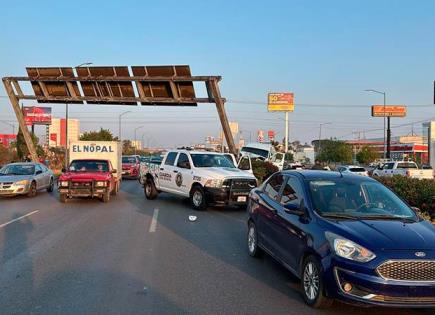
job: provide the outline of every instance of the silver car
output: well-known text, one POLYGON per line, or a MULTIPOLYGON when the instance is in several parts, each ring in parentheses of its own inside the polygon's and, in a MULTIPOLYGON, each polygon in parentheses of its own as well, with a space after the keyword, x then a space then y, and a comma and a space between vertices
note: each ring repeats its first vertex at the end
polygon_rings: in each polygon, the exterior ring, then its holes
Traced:
POLYGON ((13 163, 6 165, 0 169, 0 196, 26 195, 32 197, 36 195, 38 190, 46 189, 48 192, 52 192, 54 187, 54 176, 51 170, 49 170, 44 164, 29 162, 31 163, 25 162, 21 163, 13 163))

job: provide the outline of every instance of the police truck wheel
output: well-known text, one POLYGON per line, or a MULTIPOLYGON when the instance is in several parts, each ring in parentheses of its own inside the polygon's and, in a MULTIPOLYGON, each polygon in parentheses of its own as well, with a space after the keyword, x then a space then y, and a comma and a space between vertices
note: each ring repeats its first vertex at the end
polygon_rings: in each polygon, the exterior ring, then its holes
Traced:
POLYGON ((110 200, 110 193, 109 191, 105 193, 104 194, 102 198, 102 200, 104 203, 108 203, 110 200))
POLYGON ((201 186, 197 186, 193 188, 192 189, 190 195, 190 200, 192 207, 196 210, 205 210, 207 206, 205 194, 203 189, 201 186))
POLYGON ((158 192, 152 179, 146 179, 144 186, 144 192, 147 199, 152 200, 157 198, 158 192))
POLYGON ((59 197, 60 202, 62 203, 66 203, 67 197, 67 195, 65 194, 60 194, 59 197))

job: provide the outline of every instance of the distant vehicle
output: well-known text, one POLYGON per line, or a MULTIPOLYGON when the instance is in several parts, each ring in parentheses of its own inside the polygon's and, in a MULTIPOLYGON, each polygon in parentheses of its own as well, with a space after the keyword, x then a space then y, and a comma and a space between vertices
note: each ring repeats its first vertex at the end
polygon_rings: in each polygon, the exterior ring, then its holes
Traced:
POLYGON ((221 153, 199 151, 175 150, 167 153, 161 164, 149 170, 145 177, 144 192, 147 199, 155 199, 159 192, 166 192, 185 197, 189 197, 192 207, 197 210, 202 210, 206 209, 208 205, 225 205, 246 206, 247 202, 247 197, 251 189, 257 186, 256 178, 251 174, 239 169, 226 157, 221 153))
POLYGON ((85 197, 98 198, 105 202, 109 202, 111 195, 116 195, 120 188, 121 180, 121 146, 119 142, 101 141, 79 141, 71 143, 69 154, 71 161, 68 170, 63 170, 63 174, 58 178, 58 184, 59 198, 60 202, 65 203, 68 198, 85 197))
POLYGON ((140 158, 140 155, 128 155, 126 156, 122 156, 122 176, 126 178, 130 178, 137 179, 139 178, 140 158))
POLYGON ((417 213, 390 190, 377 181, 365 176, 354 176, 344 173, 316 171, 282 171, 274 174, 258 188, 252 190, 249 196, 247 246, 249 255, 256 257, 263 253, 269 254, 301 280, 301 292, 306 304, 315 308, 328 307, 335 298, 349 303, 401 307, 435 307, 435 229, 431 223, 419 217, 417 213))
POLYGON ((276 152, 274 146, 268 143, 250 143, 240 148, 240 154, 243 156, 248 156, 251 158, 258 158, 267 161, 271 162, 273 165, 277 166, 280 171, 286 168, 287 164, 285 160, 285 154, 280 152, 276 152))
POLYGON ((377 168, 373 171, 373 176, 377 176, 381 177, 384 176, 390 176, 399 175, 408 177, 412 178, 423 179, 434 179, 434 174, 432 169, 419 169, 416 163, 411 161, 391 161, 393 162, 388 162, 377 168))
POLYGON ((143 162, 149 162, 150 160, 150 156, 140 156, 140 160, 141 164, 143 162))
POLYGON ((343 165, 338 167, 337 166, 337 171, 341 173, 349 173, 357 175, 365 176, 369 176, 368 172, 364 167, 352 165, 343 165))
POLYGON ((26 196, 31 197, 36 196, 39 190, 45 189, 49 192, 52 192, 54 188, 54 177, 53 172, 44 165, 40 163, 28 162, 24 162, 22 163, 13 163, 3 166, 0 170, 0 196, 28 195, 26 196))
POLYGON ((240 153, 243 155, 247 155, 253 158, 261 158, 265 160, 270 160, 276 152, 275 148, 270 144, 268 143, 259 143, 253 142, 255 143, 249 143, 240 149, 240 153))

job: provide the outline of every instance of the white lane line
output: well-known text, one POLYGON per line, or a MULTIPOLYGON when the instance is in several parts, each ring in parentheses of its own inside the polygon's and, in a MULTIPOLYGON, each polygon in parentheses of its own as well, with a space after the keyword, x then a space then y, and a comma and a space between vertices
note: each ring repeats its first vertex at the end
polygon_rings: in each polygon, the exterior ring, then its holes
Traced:
POLYGON ((149 233, 154 233, 156 230, 158 216, 159 210, 158 208, 155 208, 154 211, 151 222, 149 230, 149 233))
POLYGON ((39 212, 39 210, 35 210, 35 211, 29 213, 20 217, 19 217, 7 222, 0 225, 0 228, 2 228, 8 225, 24 218, 32 215, 39 212))

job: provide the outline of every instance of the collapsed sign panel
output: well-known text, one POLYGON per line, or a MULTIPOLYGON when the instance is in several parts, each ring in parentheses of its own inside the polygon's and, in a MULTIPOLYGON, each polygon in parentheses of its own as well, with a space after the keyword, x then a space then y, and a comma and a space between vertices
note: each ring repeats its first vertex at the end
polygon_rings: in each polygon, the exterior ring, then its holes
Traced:
POLYGON ((127 66, 117 66, 113 67, 80 67, 76 68, 77 78, 82 88, 85 97, 107 99, 109 100, 102 100, 94 101, 90 100, 86 102, 89 104, 108 104, 137 105, 136 102, 117 101, 116 98, 135 98, 133 86, 131 81, 116 81, 116 77, 130 77, 129 71, 127 66), (93 80, 86 81, 86 77, 115 77, 114 80, 106 81, 97 81, 93 80))
MULTIPOLYGON (((66 103, 62 100, 56 100, 56 97, 60 98, 80 96, 80 92, 77 83, 73 81, 69 82, 61 81, 45 81, 44 78, 75 78, 73 68, 69 67, 27 67, 26 70, 31 82, 32 88, 37 98, 38 103, 66 103), (50 100, 43 100, 39 98, 54 98, 50 100)), ((81 101, 73 101, 69 103, 82 104, 83 102, 81 101)))
POLYGON ((132 72, 134 77, 144 77, 152 79, 155 78, 155 80, 142 81, 140 80, 136 81, 136 87, 141 98, 153 98, 155 101, 141 102, 142 105, 161 105, 184 106, 197 106, 197 103, 193 100, 195 97, 194 87, 192 81, 180 81, 176 80, 172 81, 168 81, 167 78, 186 77, 186 78, 191 77, 190 67, 187 65, 181 65, 177 66, 132 66, 132 72), (175 101, 183 99, 183 102, 178 103, 175 101), (155 99, 162 99, 156 103, 155 99), (191 102, 185 100, 192 99, 191 102), (166 78, 166 80, 162 80, 161 78, 166 78), (166 103, 165 100, 169 100, 166 103))

